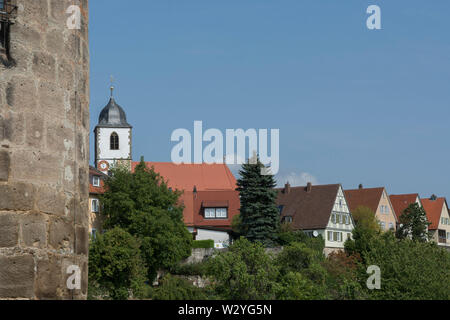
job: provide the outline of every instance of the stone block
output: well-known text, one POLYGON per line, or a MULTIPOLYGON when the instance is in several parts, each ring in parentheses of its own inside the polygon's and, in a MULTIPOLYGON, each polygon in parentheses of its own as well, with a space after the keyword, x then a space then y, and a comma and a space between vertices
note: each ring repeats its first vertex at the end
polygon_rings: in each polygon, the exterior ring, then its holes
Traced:
POLYGON ((8 181, 10 168, 10 156, 8 152, 0 150, 0 182, 3 181, 8 181))
POLYGON ((53 249, 57 250, 62 249, 66 250, 69 249, 69 250, 73 249, 73 245, 74 243, 73 238, 74 230, 73 221, 69 221, 68 219, 58 218, 53 218, 53 216, 50 220, 49 235, 49 244, 53 249))
POLYGON ((25 254, 27 255, 11 256, 6 256, 0 255, 0 297, 17 298, 33 298, 34 294, 35 266, 34 260, 32 254, 25 254))
POLYGON ((23 144, 25 135, 25 127, 24 122, 25 124, 24 115, 21 113, 17 113, 10 112, 2 116, 0 114, 0 143, 2 140, 5 141, 12 142, 18 145, 23 144))
POLYGON ((39 76, 39 77, 50 81, 54 81, 56 77, 56 63, 55 58, 51 55, 44 52, 37 51, 33 53, 32 68, 34 74, 39 76))
POLYGON ((32 209, 34 204, 35 194, 35 189, 32 185, 24 183, 12 183, 7 185, 0 185, 0 210, 8 210, 27 211, 32 209))
POLYGON ((18 245, 19 227, 19 221, 18 223, 19 216, 14 214, 8 213, 0 213, 0 248, 14 247, 18 245))
POLYGON ((44 121, 41 115, 33 113, 26 113, 26 142, 28 146, 40 149, 43 147, 44 137, 44 121))
POLYGON ((34 81, 28 77, 20 76, 14 76, 8 83, 6 87, 6 100, 7 104, 15 110, 33 110, 37 110, 38 107, 37 102, 37 93, 36 86, 34 81), (28 94, 23 94, 25 92, 28 94))
POLYGON ((88 255, 89 247, 89 232, 87 227, 76 226, 76 252, 74 253, 79 254, 88 255))
POLYGON ((23 180, 31 182, 36 182, 37 184, 46 183, 56 183, 61 181, 61 172, 62 162, 60 158, 53 154, 48 154, 30 150, 21 150, 13 153, 11 157, 12 166, 11 177, 16 180, 23 180))
POLYGON ((38 189, 37 204, 38 210, 44 213, 51 214, 59 216, 65 216, 65 194, 54 187, 48 186, 42 186, 38 189))
POLYGON ((39 299, 53 299, 58 298, 59 288, 64 285, 63 281, 64 277, 62 274, 61 263, 61 258, 57 256, 53 255, 49 255, 48 259, 37 261, 37 276, 36 283, 37 281, 36 297, 39 299))
POLYGON ((28 247, 45 248, 47 243, 47 221, 45 215, 36 213, 25 215, 22 218, 22 240, 24 245, 28 247))

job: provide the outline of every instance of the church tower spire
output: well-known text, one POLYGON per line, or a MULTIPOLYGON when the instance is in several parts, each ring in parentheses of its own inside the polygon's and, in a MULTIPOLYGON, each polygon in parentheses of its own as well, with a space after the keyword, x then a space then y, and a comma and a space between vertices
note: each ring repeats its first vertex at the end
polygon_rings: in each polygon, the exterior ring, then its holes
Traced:
POLYGON ((117 104, 114 98, 114 87, 112 84, 112 77, 110 88, 111 92, 110 100, 100 113, 98 123, 94 130, 95 136, 95 164, 97 169, 105 173, 107 173, 114 166, 123 165, 131 170, 131 164, 132 158, 131 154, 132 138, 132 127, 127 121, 125 112, 121 106, 117 104))

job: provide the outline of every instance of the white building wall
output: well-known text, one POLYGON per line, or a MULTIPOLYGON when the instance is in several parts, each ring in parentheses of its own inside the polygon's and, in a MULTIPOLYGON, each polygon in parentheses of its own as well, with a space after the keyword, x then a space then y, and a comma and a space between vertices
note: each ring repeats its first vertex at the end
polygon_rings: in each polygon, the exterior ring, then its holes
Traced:
POLYGON ((211 230, 203 229, 197 229, 197 235, 195 239, 198 240, 214 240, 215 246, 216 247, 226 247, 228 246, 230 242, 230 238, 227 232, 211 230))
POLYGON ((352 231, 354 228, 354 222, 347 204, 342 188, 339 188, 338 192, 330 219, 326 229, 320 232, 325 240, 325 248, 337 248, 341 249, 344 248, 344 244, 350 234, 351 235, 352 231), (328 231, 337 232, 342 233, 342 237, 341 241, 331 241, 328 237, 328 231), (335 223, 332 220, 332 215, 333 213, 343 215, 342 222, 341 224, 337 218, 335 223), (349 219, 349 224, 345 224, 345 215, 348 215, 349 219))
POLYGON ((111 167, 114 163, 114 160, 131 159, 131 128, 97 128, 97 144, 96 157, 97 165, 99 161, 104 160, 108 162, 111 167), (119 137, 119 150, 110 150, 110 137, 113 132, 117 133, 119 137))

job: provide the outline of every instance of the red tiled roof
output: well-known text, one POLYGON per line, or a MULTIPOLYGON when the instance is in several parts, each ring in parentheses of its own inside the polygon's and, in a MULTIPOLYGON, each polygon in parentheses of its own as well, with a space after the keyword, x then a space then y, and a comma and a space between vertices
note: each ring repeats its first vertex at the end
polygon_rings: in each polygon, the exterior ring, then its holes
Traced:
MULTIPOLYGON (((233 216, 239 213, 239 193, 235 190, 237 186, 237 181, 226 164, 177 164, 165 162, 145 162, 148 168, 153 167, 154 171, 160 174, 171 188, 184 191, 179 200, 181 204, 185 207, 183 213, 184 221, 187 226, 203 226, 230 227, 233 216), (228 209, 228 219, 220 220, 222 219, 203 219, 202 210, 202 204, 204 201, 206 205, 215 205, 223 207, 226 202, 228 209), (193 194, 194 186, 195 186, 198 194, 193 194)), ((132 162, 132 172, 140 162, 132 162)))
POLYGON ((295 230, 304 230, 323 229, 327 226, 340 186, 338 183, 333 185, 323 185, 311 186, 311 190, 308 192, 306 187, 290 187, 288 193, 285 188, 276 189, 278 193, 277 198, 277 205, 282 206, 281 217, 290 216, 293 218, 292 225, 295 230))
POLYGON ((91 166, 89 168, 89 193, 92 194, 102 194, 105 192, 104 187, 104 179, 106 176, 105 174, 95 168, 91 166), (98 187, 93 186, 92 176, 96 176, 100 177, 100 186, 98 187))
POLYGON ((443 207, 447 208, 446 202, 445 198, 441 197, 442 198, 437 198, 436 200, 426 199, 421 199, 422 205, 426 213, 428 221, 432 223, 431 224, 428 228, 430 230, 434 230, 438 229, 439 224, 443 207))
POLYGON ((350 211, 351 212, 355 211, 358 207, 362 206, 367 207, 375 213, 377 211, 379 203, 381 199, 384 190, 383 186, 379 188, 366 188, 351 190, 346 190, 344 191, 346 199, 348 203, 350 211))
MULTIPOLYGON (((180 190, 192 191, 195 185, 197 190, 197 191, 216 190, 236 190, 236 180, 226 164, 176 164, 168 162, 146 162, 147 167, 153 167, 156 172, 163 176, 169 187, 180 190)), ((140 162, 132 162, 132 172, 139 163, 140 162)))
POLYGON ((412 194, 392 195, 390 195, 390 200, 393 207, 398 220, 399 220, 401 215, 403 214, 405 209, 411 204, 415 203, 417 198, 420 196, 416 193, 412 194))

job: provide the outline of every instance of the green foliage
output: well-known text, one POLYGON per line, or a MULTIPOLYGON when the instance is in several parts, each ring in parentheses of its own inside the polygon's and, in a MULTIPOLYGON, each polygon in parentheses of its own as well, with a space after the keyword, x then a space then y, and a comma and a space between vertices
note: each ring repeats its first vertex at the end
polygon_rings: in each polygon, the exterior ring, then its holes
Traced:
POLYGON ((400 226, 396 232, 396 236, 400 239, 404 239, 410 236, 412 240, 424 242, 428 241, 428 235, 427 228, 431 223, 427 220, 426 211, 415 202, 407 207, 403 213, 400 217, 400 226))
POLYGON ((402 240, 395 239, 393 235, 388 233, 381 236, 373 244, 372 250, 365 255, 366 265, 376 265, 380 267, 381 271, 381 290, 374 290, 370 291, 370 298, 375 299, 409 299, 407 300, 418 299, 422 300, 431 299, 437 299, 450 300, 450 253, 444 249, 440 248, 434 243, 426 243, 408 239, 402 240))
POLYGON ((240 199, 241 203, 240 212, 240 233, 252 242, 259 242, 266 246, 274 246, 276 243, 276 236, 279 225, 279 212, 276 205, 276 191, 273 189, 276 184, 273 175, 262 175, 261 170, 267 170, 257 157, 255 164, 248 163, 243 165, 239 173, 241 177, 237 182, 238 187, 237 189, 240 193, 240 199))
POLYGON ((167 274, 161 281, 160 279, 160 285, 152 290, 151 294, 151 298, 155 300, 207 300, 209 297, 205 291, 191 284, 188 280, 167 274))
POLYGON ((140 296, 145 282, 146 269, 143 261, 140 255, 139 241, 127 232, 117 227, 103 234, 99 234, 96 240, 92 241, 90 245, 89 256, 89 277, 90 289, 94 291, 91 297, 96 293, 117 300, 128 299, 130 290, 134 296, 140 296))
POLYGON ((295 243, 303 243, 308 247, 313 249, 317 252, 321 252, 322 254, 325 245, 325 241, 320 234, 317 238, 312 238, 302 231, 298 230, 294 231, 292 228, 290 223, 282 223, 280 229, 280 230, 277 236, 277 241, 280 246, 284 246, 289 245, 295 243))
POLYGON ((240 214, 238 214, 233 216, 231 224, 231 227, 234 234, 234 239, 236 239, 240 238, 240 236, 244 234, 245 231, 243 230, 242 221, 240 214))
POLYGON ((214 240, 209 239, 207 240, 194 240, 192 244, 192 248, 206 248, 206 249, 210 248, 214 248, 214 240))
POLYGON ((304 242, 293 242, 289 245, 285 247, 275 260, 276 264, 279 268, 281 276, 281 283, 286 283, 287 287, 283 286, 283 290, 281 295, 283 299, 296 299, 301 296, 304 299, 318 299, 325 298, 326 293, 325 284, 327 274, 322 265, 324 261, 323 246, 318 248, 311 245, 315 239, 310 239, 306 237, 304 242), (294 283, 296 283, 300 286, 294 290, 294 283), (307 290, 307 292, 300 292, 303 290, 307 290), (289 283, 292 279, 293 283, 289 283), (289 294, 293 295, 289 298, 289 294))
POLYGON ((346 249, 349 254, 359 254, 361 258, 361 264, 358 277, 368 299, 400 300, 405 299, 450 299, 450 253, 439 247, 434 243, 417 241, 409 239, 398 239, 390 232, 379 234, 365 234, 363 230, 359 230, 357 236, 354 235, 354 240, 346 241, 346 249), (381 271, 381 290, 370 290, 366 288, 365 282, 369 276, 365 273, 369 265, 377 265, 381 271))
POLYGON ((188 257, 191 253, 192 237, 183 222, 183 207, 176 205, 181 192, 170 190, 163 178, 152 169, 148 169, 142 160, 133 173, 122 167, 114 168, 111 177, 105 181, 106 192, 101 199, 106 216, 104 228, 111 228, 118 226, 140 239, 141 245, 141 254, 148 269, 147 274, 148 280, 153 280, 158 269, 165 269, 177 264, 181 260, 188 257))
POLYGON ((170 273, 175 275, 196 276, 203 276, 207 275, 208 271, 208 264, 204 262, 199 262, 201 263, 183 264, 179 264, 175 266, 170 269, 170 273))
POLYGON ((381 229, 374 212, 369 208, 364 206, 359 206, 356 210, 352 211, 352 216, 357 225, 362 228, 367 230, 371 230, 374 232, 381 232, 381 229))
POLYGON ((347 240, 344 245, 346 251, 349 255, 358 254, 364 259, 364 253, 370 251, 376 238, 380 236, 381 230, 376 219, 375 214, 368 208, 364 207, 360 207, 355 210, 356 218, 354 217, 356 223, 355 227, 352 232, 352 239, 347 240))
POLYGON ((265 251, 264 247, 258 242, 253 243, 242 237, 232 245, 227 252, 221 252, 209 261, 208 273, 212 276, 214 290, 221 299, 244 300, 256 300, 275 299, 276 293, 279 289, 279 285, 277 281, 278 275, 278 269, 274 264, 272 258, 265 251))
POLYGON ((277 293, 277 299, 282 300, 316 300, 321 298, 320 293, 317 292, 317 286, 313 282, 300 272, 290 272, 285 275, 281 277, 280 285, 280 289, 277 293))
POLYGON ((326 285, 329 296, 330 299, 337 300, 344 300, 365 299, 366 296, 365 291, 362 285, 367 276, 361 277, 362 263, 359 253, 350 255, 342 251, 330 253, 323 265, 327 271, 328 277, 327 275, 326 285))

